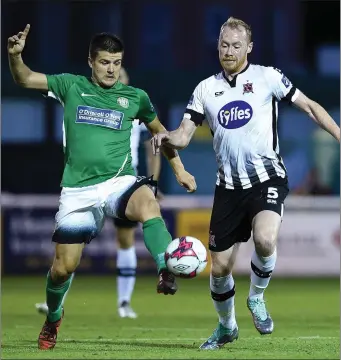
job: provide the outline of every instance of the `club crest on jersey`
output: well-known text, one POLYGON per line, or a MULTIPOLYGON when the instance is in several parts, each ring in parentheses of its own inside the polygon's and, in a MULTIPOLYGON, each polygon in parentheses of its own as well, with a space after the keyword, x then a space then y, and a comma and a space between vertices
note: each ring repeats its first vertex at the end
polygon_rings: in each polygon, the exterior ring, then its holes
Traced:
POLYGON ((223 127, 227 129, 236 129, 241 127, 247 124, 251 119, 253 115, 253 110, 251 106, 245 101, 237 100, 238 101, 233 101, 223 106, 218 113, 217 117, 219 124, 223 127))
POLYGON ((248 83, 244 84, 243 85, 243 94, 248 93, 254 93, 253 88, 253 83, 246 82, 248 83))
POLYGON ((128 108, 129 106, 129 101, 128 99, 123 97, 119 97, 117 100, 117 102, 120 106, 124 108, 128 108))

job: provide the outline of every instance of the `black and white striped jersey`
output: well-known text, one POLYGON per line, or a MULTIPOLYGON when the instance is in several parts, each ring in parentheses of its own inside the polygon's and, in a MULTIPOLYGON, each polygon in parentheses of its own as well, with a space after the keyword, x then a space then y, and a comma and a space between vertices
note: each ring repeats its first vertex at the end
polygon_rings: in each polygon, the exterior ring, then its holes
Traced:
POLYGON ((230 81, 225 76, 224 72, 219 73, 204 80, 196 87, 184 114, 184 118, 190 119, 200 126, 206 118, 213 136, 213 144, 218 165, 217 180, 217 185, 230 189, 246 189, 277 176, 284 178, 287 176, 285 167, 279 153, 277 126, 278 110, 278 101, 285 99, 292 103, 297 99, 299 92, 281 71, 272 67, 266 67, 249 63, 246 68, 230 81))

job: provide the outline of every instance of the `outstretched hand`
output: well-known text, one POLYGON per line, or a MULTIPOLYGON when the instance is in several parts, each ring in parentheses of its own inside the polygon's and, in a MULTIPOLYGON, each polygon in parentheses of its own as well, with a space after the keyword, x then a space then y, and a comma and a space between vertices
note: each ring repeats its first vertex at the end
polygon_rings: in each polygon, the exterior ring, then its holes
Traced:
POLYGON ((21 54, 25 46, 26 39, 30 29, 30 24, 27 24, 24 30, 20 32, 16 35, 14 35, 8 38, 8 45, 7 49, 9 54, 12 55, 17 55, 21 54))

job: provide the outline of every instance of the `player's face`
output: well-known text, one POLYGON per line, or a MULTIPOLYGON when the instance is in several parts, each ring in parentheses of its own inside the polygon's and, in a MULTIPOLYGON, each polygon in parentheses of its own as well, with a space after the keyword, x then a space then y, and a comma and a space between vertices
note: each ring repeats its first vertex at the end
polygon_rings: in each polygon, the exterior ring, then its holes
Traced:
POLYGON ((119 79, 122 62, 122 58, 123 54, 121 53, 110 53, 106 51, 99 51, 95 59, 88 58, 88 63, 92 70, 92 76, 93 80, 99 85, 106 88, 113 86, 118 79, 119 79))
POLYGON ((242 69, 243 65, 245 65, 247 61, 247 55, 251 52, 253 44, 249 42, 249 40, 246 31, 242 26, 237 29, 232 29, 226 26, 221 34, 220 34, 218 46, 219 54, 219 59, 222 66, 226 73, 231 74, 236 73, 242 69))

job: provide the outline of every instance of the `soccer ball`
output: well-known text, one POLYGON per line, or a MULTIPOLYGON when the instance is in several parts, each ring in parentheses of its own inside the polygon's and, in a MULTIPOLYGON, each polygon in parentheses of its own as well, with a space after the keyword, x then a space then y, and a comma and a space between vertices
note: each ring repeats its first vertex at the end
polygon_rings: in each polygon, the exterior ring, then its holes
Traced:
POLYGON ((174 239, 168 246, 165 253, 165 259, 168 270, 176 276, 186 278, 193 278, 195 277, 204 270, 207 264, 207 252, 205 247, 200 240, 190 236, 187 236, 174 239))

